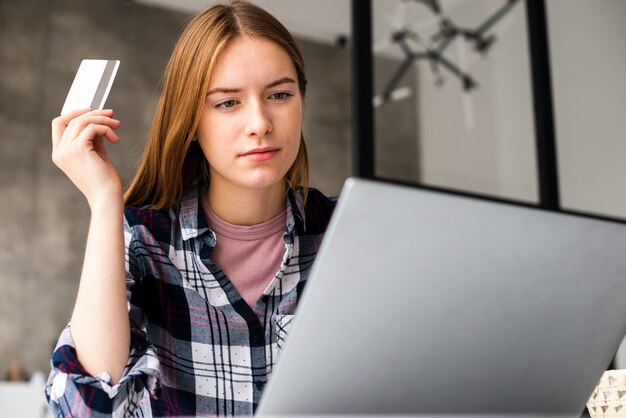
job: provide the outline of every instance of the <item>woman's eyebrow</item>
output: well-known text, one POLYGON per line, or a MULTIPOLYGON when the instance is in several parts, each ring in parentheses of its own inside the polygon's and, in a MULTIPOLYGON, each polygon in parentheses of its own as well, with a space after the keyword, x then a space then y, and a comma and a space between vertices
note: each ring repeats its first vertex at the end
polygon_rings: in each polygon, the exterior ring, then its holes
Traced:
MULTIPOLYGON (((217 93, 237 93, 243 90, 240 88, 235 88, 217 87, 207 92, 207 96, 217 93)), ((266 89, 274 87, 282 84, 291 83, 296 83, 296 81, 289 77, 284 77, 270 83, 265 86, 266 89)))
POLYGON ((284 77, 282 78, 277 80, 266 85, 266 88, 269 88, 277 86, 283 84, 290 83, 294 83, 295 85, 296 81, 295 80, 289 77, 284 77))
POLYGON ((207 91, 207 96, 217 93, 236 93, 241 91, 241 89, 239 88, 227 88, 220 87, 212 89, 208 93, 207 91))

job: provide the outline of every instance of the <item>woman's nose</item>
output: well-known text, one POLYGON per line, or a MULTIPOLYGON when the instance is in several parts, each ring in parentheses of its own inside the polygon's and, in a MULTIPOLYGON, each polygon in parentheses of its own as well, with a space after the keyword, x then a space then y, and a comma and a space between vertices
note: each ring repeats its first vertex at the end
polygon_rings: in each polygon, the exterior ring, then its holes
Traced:
POLYGON ((267 111, 262 103, 255 102, 250 105, 249 112, 247 119, 246 132, 247 136, 263 137, 272 131, 272 125, 271 120, 267 111))

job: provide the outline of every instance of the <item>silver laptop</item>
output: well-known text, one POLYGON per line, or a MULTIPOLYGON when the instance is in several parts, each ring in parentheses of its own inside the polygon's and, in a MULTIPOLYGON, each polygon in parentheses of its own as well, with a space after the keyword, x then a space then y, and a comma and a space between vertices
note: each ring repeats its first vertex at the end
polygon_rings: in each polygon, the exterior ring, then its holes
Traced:
POLYGON ((298 309, 290 336, 257 411, 258 415, 337 414, 555 414, 579 417, 598 379, 609 364, 626 331, 626 225, 618 223, 377 182, 349 179, 346 183, 298 309))

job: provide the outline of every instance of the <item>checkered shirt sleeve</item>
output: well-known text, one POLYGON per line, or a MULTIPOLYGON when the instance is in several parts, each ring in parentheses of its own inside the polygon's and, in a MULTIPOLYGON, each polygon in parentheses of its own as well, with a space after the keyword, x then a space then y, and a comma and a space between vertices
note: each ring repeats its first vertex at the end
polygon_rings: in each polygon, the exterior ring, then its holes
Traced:
POLYGON ((95 376, 89 375, 79 362, 71 332, 71 324, 67 325, 63 330, 51 357, 51 373, 44 393, 54 416, 125 417, 135 416, 139 412, 142 399, 148 394, 157 398, 161 389, 159 361, 154 348, 147 343, 145 323, 141 307, 131 303, 138 298, 132 293, 140 290, 134 277, 138 277, 136 256, 130 250, 133 238, 132 229, 126 219, 124 223, 127 302, 131 329, 131 348, 128 361, 119 382, 113 386, 110 376, 106 373, 95 376))

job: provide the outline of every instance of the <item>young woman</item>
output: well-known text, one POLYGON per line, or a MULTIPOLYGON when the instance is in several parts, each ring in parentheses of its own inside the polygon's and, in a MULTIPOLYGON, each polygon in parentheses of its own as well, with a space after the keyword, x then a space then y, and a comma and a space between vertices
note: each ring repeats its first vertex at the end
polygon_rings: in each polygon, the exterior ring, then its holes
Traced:
POLYGON ((252 414, 276 363, 312 263, 335 203, 308 185, 307 155, 301 128, 306 81, 302 57, 291 35, 276 19, 258 7, 240 0, 229 4, 214 6, 194 18, 183 32, 168 63, 164 85, 143 159, 128 191, 123 196, 120 178, 107 156, 103 141, 120 142, 115 130, 121 125, 110 110, 80 110, 56 118, 52 123, 53 159, 85 196, 92 211, 80 286, 70 324, 64 330, 52 357, 52 372, 45 392, 55 416, 192 416, 252 414))

